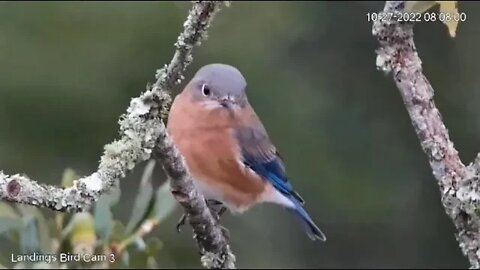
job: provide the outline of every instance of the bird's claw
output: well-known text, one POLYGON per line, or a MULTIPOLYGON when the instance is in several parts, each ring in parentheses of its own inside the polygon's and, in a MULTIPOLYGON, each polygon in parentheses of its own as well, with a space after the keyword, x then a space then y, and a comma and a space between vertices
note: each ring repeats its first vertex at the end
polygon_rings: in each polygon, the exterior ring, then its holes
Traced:
POLYGON ((219 223, 220 221, 221 216, 222 216, 227 209, 227 208, 222 206, 218 211, 215 211, 215 209, 210 209, 213 216, 216 222, 219 223))
POLYGON ((185 225, 187 215, 185 214, 183 214, 177 223, 176 228, 177 232, 180 232, 181 231, 181 227, 184 225, 185 225))
POLYGON ((214 200, 207 200, 207 205, 214 218, 217 222, 219 222, 221 215, 227 210, 226 207, 223 206, 221 202, 214 200), (220 206, 220 209, 217 210, 216 207, 217 207, 220 206))
MULTIPOLYGON (((217 201, 213 200, 207 200, 207 206, 208 206, 213 217, 218 224, 219 222, 221 217, 227 209, 226 207, 222 206, 221 207, 218 211, 214 207, 222 204, 221 203, 217 201)), ((177 223, 176 228, 177 232, 180 232, 182 227, 186 224, 187 214, 183 213, 181 217, 177 223)), ((227 231, 228 234, 228 230, 222 226, 221 225, 222 231, 222 232, 227 231)))
POLYGON ((220 217, 221 217, 227 209, 226 207, 223 207, 219 210, 218 215, 220 217))
POLYGON ((230 237, 230 233, 228 229, 225 227, 220 225, 220 228, 224 237, 227 242, 229 242, 230 237))

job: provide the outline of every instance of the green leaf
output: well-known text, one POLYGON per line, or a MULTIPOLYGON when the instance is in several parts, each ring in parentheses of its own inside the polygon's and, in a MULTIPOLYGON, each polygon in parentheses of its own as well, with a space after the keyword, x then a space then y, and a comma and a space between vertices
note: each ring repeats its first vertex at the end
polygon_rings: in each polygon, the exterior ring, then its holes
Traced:
POLYGON ((121 197, 121 193, 120 186, 118 180, 117 180, 115 185, 111 188, 108 194, 105 194, 108 196, 110 203, 110 205, 111 207, 115 205, 119 202, 121 197))
MULTIPOLYGON (((458 9, 457 4, 458 6, 458 1, 435 1, 440 4, 440 13, 446 14, 448 13, 450 14, 452 18, 456 14, 458 14, 458 9)), ((448 20, 447 19, 442 22, 446 25, 450 35, 452 38, 456 36, 456 30, 458 26, 458 20, 453 19, 448 20)))
POLYGON ((103 194, 99 199, 96 204, 94 212, 95 225, 95 229, 100 238, 101 242, 107 244, 111 235, 113 228, 113 216, 110 207, 110 199, 107 194, 103 194))
POLYGON ((28 269, 27 264, 28 263, 22 262, 18 262, 18 264, 17 262, 13 268, 14 269, 28 269))
MULTIPOLYGON (((9 205, 5 203, 0 203, 0 235, 5 234, 15 229, 17 229, 17 230, 22 227, 22 221, 20 216, 14 209, 14 208, 9 205)), ((11 233, 9 236, 12 237, 11 233)))
POLYGON ((63 173, 61 182, 63 187, 72 187, 75 180, 79 178, 79 176, 74 170, 70 168, 66 168, 63 173))
POLYGON ((22 220, 20 218, 4 217, 0 217, 0 235, 1 235, 14 229, 18 229, 21 228, 22 224, 22 220))
POLYGON ((141 268, 145 268, 147 265, 147 261, 149 257, 149 255, 144 252, 134 251, 132 255, 131 257, 130 255, 130 267, 137 269, 141 268))
POLYGON ((49 227, 47 221, 43 215, 39 215, 35 218, 37 218, 38 224, 40 242, 41 250, 45 253, 51 253, 53 249, 52 243, 53 243, 51 238, 50 233, 49 227))
POLYGON ((69 237, 70 245, 72 246, 71 251, 76 254, 80 254, 86 252, 92 255, 96 244, 96 234, 93 217, 89 212, 80 212, 75 214, 68 226, 69 228, 69 237))
POLYGON ((120 242, 126 238, 128 237, 125 232, 125 227, 120 221, 116 220, 114 222, 113 230, 111 236, 111 240, 115 242, 120 242))
POLYGON ((142 252, 146 250, 147 247, 145 242, 143 238, 140 237, 136 237, 134 242, 136 246, 137 250, 143 251, 142 252))
POLYGON ((39 261, 41 262, 37 262, 32 265, 31 269, 56 269, 55 264, 46 262, 47 261, 39 261))
POLYGON ((155 258, 156 257, 150 256, 147 260, 147 267, 145 268, 152 269, 158 269, 159 267, 158 263, 155 258))
POLYGON ((129 252, 126 250, 125 250, 122 255, 121 260, 123 264, 125 267, 129 267, 130 265, 130 259, 129 252))
POLYGON ((19 218, 19 216, 15 209, 8 204, 6 203, 0 203, 0 217, 4 217, 19 218))
POLYGON ((157 189, 155 199, 155 203, 151 213, 150 212, 149 218, 161 222, 174 211, 177 205, 177 202, 173 196, 170 191, 170 186, 167 180, 164 184, 157 189))
POLYGON ((36 219, 39 232, 40 245, 41 249, 44 253, 50 253, 52 250, 52 241, 51 241, 49 225, 47 221, 41 211, 37 207, 29 206, 24 206, 20 208, 19 208, 24 215, 25 216, 30 216, 36 219))
POLYGON ((163 247, 163 242, 159 239, 155 237, 151 237, 146 241, 147 247, 147 251, 146 249, 147 254, 148 254, 153 257, 157 256, 160 252, 160 251, 163 247))
POLYGON ((17 247, 21 246, 20 245, 20 238, 22 223, 19 218, 19 223, 16 229, 15 230, 11 230, 3 235, 5 235, 8 241, 9 241, 17 247))
POLYGON ((20 234, 21 239, 20 244, 21 242, 21 251, 25 254, 31 254, 34 252, 39 252, 40 250, 39 235, 37 224, 37 219, 32 216, 26 216, 23 220, 24 222, 21 235, 20 234))
POLYGON ((405 11, 407 12, 422 13, 426 11, 431 8, 437 4, 436 1, 406 1, 405 4, 405 11))
POLYGON ((155 165, 155 160, 150 160, 146 166, 144 170, 138 192, 135 201, 131 216, 126 229, 126 233, 130 234, 138 228, 145 218, 150 205, 151 205, 153 196, 153 187, 151 181, 155 165))
POLYGON ((43 214, 40 210, 40 208, 28 205, 23 205, 18 208, 23 216, 27 216, 35 218, 37 221, 37 227, 39 231, 38 233, 40 241, 40 247, 42 252, 46 253, 50 253, 52 250, 52 242, 50 236, 50 230, 49 225, 43 214))
POLYGON ((158 269, 158 264, 155 260, 156 255, 157 256, 163 245, 163 243, 157 238, 149 238, 145 244, 145 249, 138 249, 134 251, 134 254, 131 259, 131 267, 140 268, 158 269))
POLYGON ((405 8, 405 12, 423 13, 435 6, 439 4, 439 13, 445 14, 449 13, 451 19, 447 19, 441 20, 447 27, 449 33, 452 38, 456 36, 456 32, 458 25, 458 20, 453 19, 454 16, 458 16, 459 11, 458 10, 458 1, 406 1, 405 8))
MULTIPOLYGON (((11 253, 9 254, 1 253, 0 256, 0 269, 6 269, 1 267, 5 267, 5 265, 11 265, 12 261, 11 257, 11 253), (7 258, 8 256, 8 260, 7 258)), ((11 251, 10 249, 9 251, 11 251)))

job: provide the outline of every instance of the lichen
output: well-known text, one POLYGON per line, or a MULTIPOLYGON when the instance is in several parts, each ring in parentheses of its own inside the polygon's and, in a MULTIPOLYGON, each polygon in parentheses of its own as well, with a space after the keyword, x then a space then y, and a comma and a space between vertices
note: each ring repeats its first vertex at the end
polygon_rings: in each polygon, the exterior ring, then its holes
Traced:
MULTIPOLYGON (((380 47, 377 52, 376 66, 384 72, 393 72, 393 77, 400 92, 416 133, 421 143, 421 147, 427 155, 434 175, 438 181, 445 210, 452 220, 458 231, 457 240, 462 251, 469 260, 472 268, 478 268, 480 260, 479 246, 480 242, 480 219, 478 215, 479 210, 480 192, 479 173, 478 166, 474 164, 465 167, 459 158, 458 154, 449 138, 448 131, 442 121, 441 116, 433 101, 434 90, 422 72, 422 62, 418 56, 413 39, 413 23, 401 23, 395 20, 382 22, 378 21, 372 25, 372 33, 378 40, 380 47)), ((404 1, 387 1, 383 12, 401 14, 404 10, 404 1)), ((480 159, 479 155, 476 163, 480 159)))
POLYGON ((226 252, 222 252, 219 254, 210 252, 206 252, 202 255, 201 260, 202 265, 206 268, 213 269, 220 269, 218 268, 226 269, 235 269, 235 257, 229 250, 228 244, 226 247, 226 252))
POLYGON ((99 191, 101 190, 103 186, 103 182, 102 179, 98 173, 94 173, 88 177, 83 179, 83 183, 85 184, 87 189, 94 191, 99 191))
MULTIPOLYGON (((125 177, 128 172, 134 169, 137 164, 150 158, 155 148, 163 150, 164 161, 172 164, 167 164, 175 174, 173 178, 180 177, 170 182, 188 191, 189 201, 185 197, 184 205, 191 204, 195 207, 200 207, 208 210, 203 198, 193 191, 193 184, 184 165, 183 159, 174 146, 167 133, 163 120, 167 118, 171 97, 169 93, 172 87, 185 79, 182 73, 193 60, 192 49, 207 38, 207 30, 215 14, 219 9, 221 2, 195 2, 184 24, 184 30, 179 36, 175 45, 177 49, 170 64, 158 69, 155 75, 157 80, 155 84, 147 86, 146 91, 136 98, 132 98, 125 114, 120 115, 118 122, 120 138, 104 146, 103 154, 100 158, 98 170, 90 175, 83 178, 74 180, 74 186, 66 188, 47 185, 40 185, 27 177, 16 175, 11 177, 0 171, 0 198, 8 197, 7 184, 12 178, 17 180, 21 188, 18 195, 13 200, 17 202, 46 207, 59 211, 76 211, 87 210, 99 197, 103 193, 108 191, 120 179, 125 177)), ((234 261, 230 259, 233 255, 225 241, 220 241, 226 245, 219 254, 209 250, 211 256, 205 256, 206 264, 216 268, 234 268, 234 261)), ((217 229, 210 232, 204 230, 201 238, 210 240, 216 243, 223 236, 218 234, 217 229)), ((200 223, 212 223, 211 216, 200 216, 200 223)), ((206 246, 199 249, 205 250, 206 246)), ((196 211, 202 213, 205 211, 196 211)))
POLYGON ((131 100, 131 102, 130 106, 127 111, 129 117, 136 117, 141 116, 147 114, 150 110, 151 106, 146 104, 139 98, 135 98, 131 100))

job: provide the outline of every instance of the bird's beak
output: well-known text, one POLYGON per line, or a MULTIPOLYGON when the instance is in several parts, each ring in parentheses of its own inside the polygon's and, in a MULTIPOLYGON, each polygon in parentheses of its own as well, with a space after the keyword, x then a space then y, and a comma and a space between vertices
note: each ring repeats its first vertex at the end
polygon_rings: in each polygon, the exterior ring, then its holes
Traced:
POLYGON ((230 108, 231 109, 235 104, 236 106, 236 101, 234 97, 229 95, 225 97, 220 101, 220 103, 221 105, 226 108, 230 108))

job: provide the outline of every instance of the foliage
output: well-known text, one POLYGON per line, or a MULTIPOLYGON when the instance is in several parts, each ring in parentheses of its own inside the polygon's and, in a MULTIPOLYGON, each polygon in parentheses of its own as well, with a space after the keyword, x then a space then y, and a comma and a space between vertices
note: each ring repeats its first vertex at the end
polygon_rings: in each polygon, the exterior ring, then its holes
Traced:
POLYGON ((442 22, 447 26, 450 35, 453 39, 455 37, 459 21, 458 1, 407 1, 405 8, 406 12, 410 12, 421 13, 425 12, 435 6, 439 5, 439 13, 445 15, 443 18, 438 17, 438 20, 442 22))
MULTIPOLYGON (((7 252, 0 252, 0 266, 11 268, 78 268, 82 269, 99 268, 132 268, 136 267, 157 268, 155 257, 162 248, 162 241, 154 237, 145 236, 159 225, 174 209, 176 205, 174 200, 169 191, 168 181, 155 190, 152 184, 152 176, 155 164, 152 159, 145 168, 132 212, 127 225, 113 217, 111 209, 118 203, 120 196, 120 188, 114 188, 112 192, 101 197, 92 211, 69 214, 59 212, 43 211, 35 207, 23 205, 16 205, 5 202, 0 202, 0 237, 5 238, 13 244, 7 252)), ((65 169, 61 183, 65 187, 71 186, 78 175, 71 169, 65 169)))

